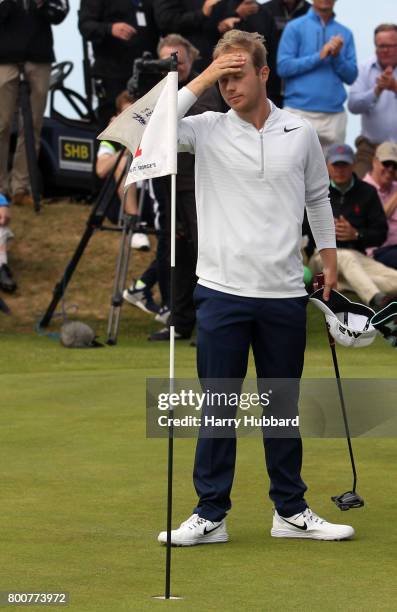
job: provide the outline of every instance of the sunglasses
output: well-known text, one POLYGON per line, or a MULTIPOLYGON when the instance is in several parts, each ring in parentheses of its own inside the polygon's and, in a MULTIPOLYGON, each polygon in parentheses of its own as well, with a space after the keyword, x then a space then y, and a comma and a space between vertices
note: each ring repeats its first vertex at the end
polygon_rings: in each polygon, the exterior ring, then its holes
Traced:
POLYGON ((383 162, 381 162, 383 167, 386 169, 396 171, 397 169, 397 162, 391 160, 387 160, 383 162))

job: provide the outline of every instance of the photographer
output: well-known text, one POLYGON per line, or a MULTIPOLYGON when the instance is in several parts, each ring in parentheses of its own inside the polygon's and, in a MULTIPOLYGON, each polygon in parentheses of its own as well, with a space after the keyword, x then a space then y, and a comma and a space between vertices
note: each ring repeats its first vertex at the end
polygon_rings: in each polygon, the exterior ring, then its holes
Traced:
MULTIPOLYGON (((195 272, 197 256, 197 224, 195 194, 194 165, 194 157, 186 153, 178 153, 178 172, 176 182, 176 204, 177 226, 175 282, 175 300, 173 318, 176 339, 190 338, 195 324, 195 310, 193 302, 193 293, 197 280, 195 272)), ((160 59, 166 59, 175 51, 178 55, 178 83, 179 89, 197 76, 192 68, 199 52, 189 41, 178 34, 171 34, 160 40, 157 51, 160 59)), ((222 112, 224 108, 218 89, 214 86, 205 91, 190 109, 188 115, 196 115, 208 111, 217 111, 222 112)), ((159 341, 169 339, 169 328, 167 327, 152 334, 148 339, 159 341)))
POLYGON ((32 110, 35 142, 38 151, 42 121, 49 85, 51 63, 55 60, 51 24, 56 25, 63 21, 69 10, 68 0, 0 0, 0 25, 1 29, 0 46, 0 192, 12 195, 12 204, 34 205, 30 192, 30 186, 22 127, 20 125, 11 176, 11 184, 9 184, 8 167, 10 136, 13 118, 17 107, 19 78, 19 64, 23 65, 26 78, 29 82, 31 90, 30 98, 32 110))
POLYGON ((98 113, 100 129, 104 129, 108 124, 111 118, 115 113, 114 101, 119 93, 125 89, 126 84, 132 73, 134 60, 142 56, 145 51, 155 52, 158 36, 152 13, 152 0, 81 0, 79 15, 79 29, 83 37, 93 43, 94 59, 94 75, 96 79, 97 89, 96 94, 99 100, 98 113))

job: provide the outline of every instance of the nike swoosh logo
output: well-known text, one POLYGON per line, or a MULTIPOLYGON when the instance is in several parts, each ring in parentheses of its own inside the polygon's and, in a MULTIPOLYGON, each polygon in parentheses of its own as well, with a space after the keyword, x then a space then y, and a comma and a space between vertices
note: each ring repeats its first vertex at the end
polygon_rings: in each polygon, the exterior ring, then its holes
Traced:
POLYGON ((206 526, 204 529, 203 535, 208 534, 216 530, 217 529, 221 526, 221 523, 212 529, 208 530, 206 526))
POLYGON ((290 525, 304 531, 305 530, 307 530, 307 524, 305 523, 302 525, 301 526, 294 523, 292 523, 288 521, 284 518, 283 517, 283 521, 284 521, 290 525))
POLYGON ((288 129, 287 127, 284 127, 284 131, 285 133, 289 133, 290 132, 301 128, 303 126, 299 126, 292 128, 288 129))

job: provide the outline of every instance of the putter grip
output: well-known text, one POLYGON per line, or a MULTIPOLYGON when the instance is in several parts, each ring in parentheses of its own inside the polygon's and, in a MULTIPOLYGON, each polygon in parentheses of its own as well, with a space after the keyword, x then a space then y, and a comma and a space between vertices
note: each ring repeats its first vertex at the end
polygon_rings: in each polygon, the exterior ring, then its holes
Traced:
POLYGON ((324 274, 320 273, 316 275, 315 276, 313 284, 313 288, 316 292, 319 289, 323 288, 325 284, 325 279, 324 274))

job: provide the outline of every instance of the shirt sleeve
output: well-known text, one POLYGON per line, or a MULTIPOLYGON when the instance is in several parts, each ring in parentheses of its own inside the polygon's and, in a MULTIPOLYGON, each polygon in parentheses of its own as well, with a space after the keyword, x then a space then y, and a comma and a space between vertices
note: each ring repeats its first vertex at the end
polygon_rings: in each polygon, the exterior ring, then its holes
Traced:
POLYGON ((196 137, 194 127, 194 117, 183 118, 185 114, 193 104, 197 101, 197 98, 186 86, 178 92, 178 107, 177 111, 178 115, 178 152, 186 152, 194 154, 196 137))
POLYGON ((335 71, 344 83, 351 85, 356 80, 358 73, 355 46, 353 37, 350 32, 346 37, 345 44, 340 53, 336 57, 332 58, 332 61, 335 71))
POLYGON ((369 77, 370 72, 365 66, 361 66, 359 72, 358 77, 352 86, 350 90, 348 101, 348 108, 351 113, 356 114, 360 114, 367 113, 373 110, 377 103, 378 99, 375 93, 375 86, 369 77))
POLYGON ((97 155, 98 160, 101 156, 107 155, 113 155, 117 152, 115 147, 111 142, 107 141, 101 141, 99 147, 97 155))
POLYGON ((299 51, 301 44, 299 31, 295 27, 293 23, 289 23, 284 30, 279 45, 277 57, 277 73, 282 78, 288 78, 309 72, 319 65, 322 61, 320 57, 320 51, 304 56, 299 56, 299 51))
POLYGON ((78 15, 78 26, 80 32, 84 38, 95 43, 101 43, 107 37, 111 37, 111 32, 112 24, 103 20, 103 2, 99 2, 98 0, 81 0, 80 9, 78 15))
POLYGON ((307 132, 308 144, 305 167, 306 203, 307 214, 310 227, 318 250, 326 248, 336 248, 335 227, 329 196, 329 178, 324 156, 317 134, 312 126, 308 124, 306 125, 307 132))

